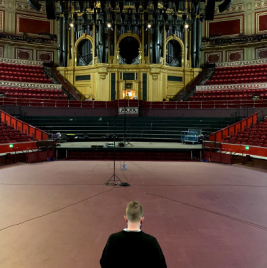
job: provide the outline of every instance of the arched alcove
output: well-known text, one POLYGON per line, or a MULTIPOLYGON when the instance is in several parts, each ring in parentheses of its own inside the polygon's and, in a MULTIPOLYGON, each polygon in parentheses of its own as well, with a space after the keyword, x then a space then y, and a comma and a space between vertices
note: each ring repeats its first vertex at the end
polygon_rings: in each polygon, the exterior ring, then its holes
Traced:
POLYGON ((139 44, 138 40, 131 36, 127 36, 120 41, 119 46, 119 63, 122 64, 139 64, 139 44))
POLYGON ((82 66, 91 65, 93 61, 92 48, 92 44, 90 40, 88 39, 82 39, 77 46, 77 66, 82 66))
POLYGON ((181 46, 177 40, 173 39, 167 43, 166 64, 167 65, 177 67, 181 67, 182 65, 182 51, 181 46))

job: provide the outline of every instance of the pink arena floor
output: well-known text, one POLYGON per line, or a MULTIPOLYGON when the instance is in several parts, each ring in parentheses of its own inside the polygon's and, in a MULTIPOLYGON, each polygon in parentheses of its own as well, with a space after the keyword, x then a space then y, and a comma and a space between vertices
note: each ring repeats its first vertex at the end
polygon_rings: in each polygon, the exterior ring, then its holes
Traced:
POLYGON ((197 162, 127 162, 127 171, 120 171, 121 162, 116 163, 116 173, 122 181, 129 181, 130 187, 117 187, 103 185, 113 175, 113 161, 64 161, 21 165, 0 169, 0 268, 100 268, 99 261, 103 248, 109 235, 126 227, 123 218, 126 204, 132 200, 138 200, 144 205, 145 219, 142 230, 156 236, 163 250, 168 267, 176 268, 267 268, 267 173, 233 166, 197 162))

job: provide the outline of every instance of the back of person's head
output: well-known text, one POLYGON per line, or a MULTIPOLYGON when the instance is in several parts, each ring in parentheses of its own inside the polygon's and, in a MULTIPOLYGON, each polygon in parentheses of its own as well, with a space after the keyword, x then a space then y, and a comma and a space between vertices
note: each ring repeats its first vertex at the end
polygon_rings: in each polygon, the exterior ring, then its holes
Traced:
POLYGON ((135 201, 132 201, 127 205, 126 210, 126 215, 128 219, 128 221, 133 222, 140 222, 140 221, 143 216, 143 207, 139 202, 135 201))

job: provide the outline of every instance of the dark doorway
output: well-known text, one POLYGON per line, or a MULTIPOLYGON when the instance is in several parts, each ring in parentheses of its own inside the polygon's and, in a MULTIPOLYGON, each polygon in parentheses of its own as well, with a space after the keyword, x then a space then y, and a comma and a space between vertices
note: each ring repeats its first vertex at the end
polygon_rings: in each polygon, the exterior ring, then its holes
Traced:
POLYGON ((181 67, 181 47, 178 41, 176 40, 170 40, 167 44, 166 62, 166 64, 170 66, 181 67))
POLYGON ((82 66, 91 65, 92 63, 92 44, 90 40, 86 39, 84 39, 78 44, 77 53, 77 66, 82 66))
POLYGON ((120 52, 119 63, 122 64, 139 64, 139 43, 135 38, 131 37, 125 37, 120 43, 120 52))

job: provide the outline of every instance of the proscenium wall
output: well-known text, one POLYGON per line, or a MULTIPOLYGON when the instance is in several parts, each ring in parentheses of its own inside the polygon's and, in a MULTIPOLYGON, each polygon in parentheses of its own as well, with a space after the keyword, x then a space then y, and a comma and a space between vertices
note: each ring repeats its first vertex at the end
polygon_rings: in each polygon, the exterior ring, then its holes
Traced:
MULTIPOLYGON (((0 33, 13 34, 17 36, 26 35, 35 38, 41 37, 40 33, 48 33, 53 35, 57 35, 57 31, 56 22, 52 20, 47 20, 46 17, 44 2, 42 2, 42 7, 40 13, 31 8, 27 0, 0 0, 0 33)), ((0 42, 0 57, 17 59, 28 60, 54 61, 57 62, 57 42, 52 43, 30 42, 32 41, 15 40, 15 38, 5 38, 1 37, 0 42)))
MULTIPOLYGON (((217 6, 221 3, 216 4, 214 20, 212 21, 205 21, 202 26, 203 39, 211 36, 218 35, 222 38, 229 37, 229 38, 238 36, 242 37, 247 36, 267 34, 267 0, 254 0, 250 1, 246 0, 234 0, 231 6, 225 11, 220 13, 217 6)), ((267 40, 254 42, 245 42, 237 44, 217 45, 211 45, 207 43, 202 43, 202 63, 206 62, 210 62, 214 63, 219 62, 229 62, 238 61, 255 60, 265 58, 267 58, 267 40)))

